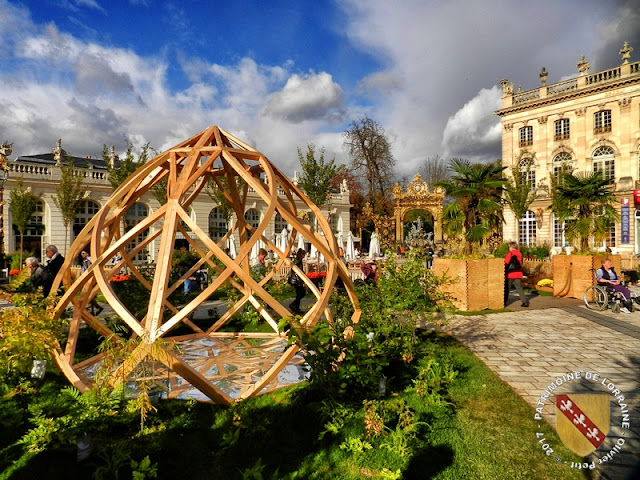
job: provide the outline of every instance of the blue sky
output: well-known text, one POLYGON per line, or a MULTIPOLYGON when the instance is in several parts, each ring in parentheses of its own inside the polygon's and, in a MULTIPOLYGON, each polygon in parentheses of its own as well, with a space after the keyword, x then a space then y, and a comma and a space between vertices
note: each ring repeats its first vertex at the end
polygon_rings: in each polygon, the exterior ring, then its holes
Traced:
POLYGON ((493 111, 500 107, 499 79, 506 78, 526 90, 539 85, 538 73, 544 65, 550 73, 548 84, 575 75, 577 59, 585 54, 595 71, 620 64, 619 50, 626 39, 637 49, 631 60, 640 59, 640 15, 635 1, 606 2, 585 0, 522 2, 515 0, 402 1, 283 1, 35 0, 28 1, 0 0, 0 137, 14 143, 14 156, 51 151, 59 137, 69 154, 99 156, 104 143, 123 153, 127 140, 138 146, 148 142, 159 152, 215 123, 254 146, 289 175, 298 167, 296 149, 312 142, 342 163, 348 160, 342 148, 342 133, 351 121, 367 115, 380 123, 390 139, 400 175, 413 175, 424 158, 461 156, 482 162, 500 157, 500 125, 493 111))

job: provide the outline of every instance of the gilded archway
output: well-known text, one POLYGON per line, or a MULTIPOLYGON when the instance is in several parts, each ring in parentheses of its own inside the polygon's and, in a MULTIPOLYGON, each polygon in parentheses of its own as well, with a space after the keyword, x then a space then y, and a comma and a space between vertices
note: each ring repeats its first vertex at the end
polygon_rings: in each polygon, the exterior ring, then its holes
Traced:
POLYGON ((408 185, 406 191, 403 191, 399 184, 396 184, 393 190, 394 204, 394 216, 396 228, 396 242, 404 242, 403 221, 404 217, 410 210, 424 210, 429 212, 433 216, 434 224, 434 242, 442 242, 443 238, 442 225, 442 203, 444 199, 444 190, 440 187, 436 187, 431 193, 427 182, 422 181, 421 175, 416 174, 413 179, 408 185))
POLYGON ((105 374, 112 385, 129 381, 141 364, 151 361, 156 376, 168 379, 170 397, 197 390, 213 401, 228 404, 280 387, 280 373, 298 352, 298 346, 288 344, 279 324, 291 321, 290 312, 264 288, 266 284, 283 266, 289 266, 301 277, 316 299, 299 323, 308 330, 321 320, 332 321, 328 301, 336 279, 341 278, 355 307, 352 319, 358 322, 360 313, 348 271, 338 257, 337 244, 330 227, 318 208, 261 153, 216 126, 212 126, 150 160, 127 179, 78 235, 53 286, 54 292, 62 282, 66 291, 55 308, 55 316, 60 317, 70 305, 74 308, 65 351, 57 354, 56 361, 69 380, 82 392, 94 385, 96 371, 105 368, 104 356, 117 353, 122 342, 137 341, 105 374), (238 220, 233 228, 216 241, 212 240, 188 214, 190 206, 209 182, 214 182, 231 204, 238 220), (326 258, 328 265, 324 291, 319 289, 291 261, 296 233, 300 234, 326 258), (111 278, 125 267, 150 293, 148 308, 142 319, 136 318, 124 305, 114 290, 111 278), (223 285, 235 289, 241 297, 205 332, 189 316, 223 285), (167 202, 124 233, 121 228, 123 215, 146 193, 158 186, 166 187, 167 202), (217 275, 205 289, 185 305, 174 305, 169 297, 186 279, 203 266, 211 267, 217 275), (83 322, 104 337, 115 339, 112 349, 80 362, 75 360, 79 329, 83 322), (174 241, 179 231, 202 258, 177 280, 170 279, 174 241), (272 331, 267 333, 222 332, 222 327, 247 305, 251 305, 272 331), (131 332, 131 338, 123 338, 85 309, 98 293, 102 294, 112 309, 131 332), (279 257, 261 280, 252 278, 248 255, 257 241, 261 241, 279 257), (292 226, 292 235, 284 248, 279 248, 263 234, 276 212, 292 226), (247 193, 250 187, 269 205, 256 228, 245 220, 247 193), (155 274, 149 281, 135 259, 140 250, 153 248, 153 242, 159 242, 155 274), (92 266, 73 283, 70 274, 71 262, 87 245, 91 245, 92 266), (240 238, 240 248, 234 260, 225 251, 225 244, 232 234, 240 238), (318 226, 313 230, 300 216, 296 203, 315 214, 318 226), (187 326, 191 334, 170 336, 178 326, 187 326))

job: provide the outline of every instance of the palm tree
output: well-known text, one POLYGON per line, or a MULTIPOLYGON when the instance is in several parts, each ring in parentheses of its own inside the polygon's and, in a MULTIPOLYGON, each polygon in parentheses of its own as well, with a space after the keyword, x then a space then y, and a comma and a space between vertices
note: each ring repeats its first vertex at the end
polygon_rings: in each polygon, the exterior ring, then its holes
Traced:
POLYGON ((516 159, 513 165, 512 174, 507 180, 504 192, 504 200, 514 214, 517 226, 520 219, 524 217, 532 204, 538 197, 531 180, 530 173, 534 165, 535 153, 530 155, 526 149, 521 152, 516 159), (525 155, 528 160, 524 168, 522 165, 522 160, 525 155))
POLYGON ((450 168, 453 172, 449 181, 438 182, 436 186, 444 187, 447 195, 455 200, 443 209, 443 225, 445 233, 452 235, 463 233, 465 238, 464 250, 469 254, 473 252, 473 245, 479 243, 494 231, 499 230, 503 221, 502 210, 502 195, 506 181, 503 177, 504 168, 498 161, 487 164, 471 164, 468 160, 456 158, 450 161, 450 168))
POLYGON ((619 220, 619 216, 614 206, 616 202, 612 186, 612 180, 605 178, 600 171, 584 173, 562 172, 558 181, 554 182, 552 190, 553 194, 551 208, 556 216, 558 222, 566 222, 565 233, 569 241, 578 240, 582 253, 589 250, 589 241, 592 237, 597 241, 603 240, 613 224, 619 220))

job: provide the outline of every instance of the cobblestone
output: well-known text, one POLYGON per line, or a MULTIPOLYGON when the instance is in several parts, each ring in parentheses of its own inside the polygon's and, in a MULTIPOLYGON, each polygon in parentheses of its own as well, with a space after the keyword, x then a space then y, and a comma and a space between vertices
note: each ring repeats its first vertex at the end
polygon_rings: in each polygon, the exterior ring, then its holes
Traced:
MULTIPOLYGON (((520 306, 520 301, 512 299, 512 303, 508 305, 512 312, 490 314, 479 316, 455 316, 441 329, 457 338, 482 360, 506 383, 534 408, 550 384, 570 372, 581 372, 581 379, 565 382, 554 391, 558 393, 585 392, 608 393, 607 387, 601 383, 605 377, 607 383, 612 382, 624 395, 630 415, 630 428, 621 428, 621 412, 617 400, 612 395, 610 405, 611 427, 605 443, 589 456, 589 462, 600 458, 612 449, 618 435, 624 435, 625 446, 611 461, 604 464, 599 477, 607 480, 632 478, 634 468, 640 465, 640 311, 629 314, 615 314, 610 311, 596 312, 588 310, 581 301, 573 299, 555 299, 551 297, 531 297, 529 310, 520 306), (601 374, 597 382, 584 379, 587 372, 601 374)), ((555 429, 555 414, 553 392, 544 404, 543 418, 555 429)))

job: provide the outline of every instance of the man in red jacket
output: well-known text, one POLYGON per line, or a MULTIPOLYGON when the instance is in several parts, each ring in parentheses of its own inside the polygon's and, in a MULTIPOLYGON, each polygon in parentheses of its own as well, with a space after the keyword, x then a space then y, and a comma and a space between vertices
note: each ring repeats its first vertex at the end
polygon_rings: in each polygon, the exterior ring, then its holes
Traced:
POLYGON ((528 307, 529 303, 522 287, 521 280, 523 276, 522 265, 522 255, 518 248, 518 244, 515 242, 510 242, 509 247, 509 251, 506 255, 504 260, 506 273, 505 302, 505 306, 506 306, 510 290, 512 285, 515 285, 517 291, 520 299, 522 307, 528 307))

